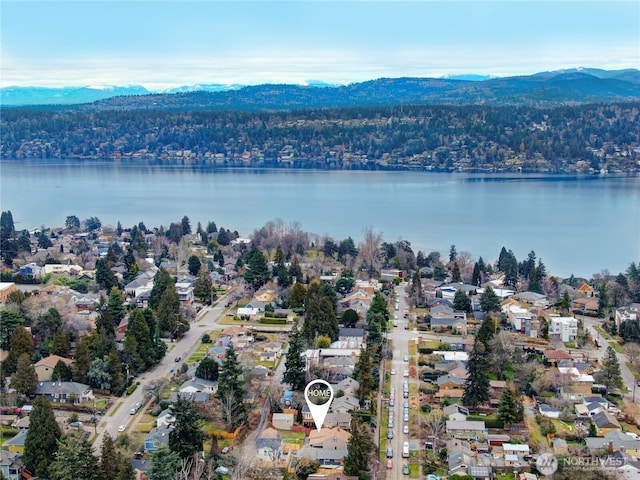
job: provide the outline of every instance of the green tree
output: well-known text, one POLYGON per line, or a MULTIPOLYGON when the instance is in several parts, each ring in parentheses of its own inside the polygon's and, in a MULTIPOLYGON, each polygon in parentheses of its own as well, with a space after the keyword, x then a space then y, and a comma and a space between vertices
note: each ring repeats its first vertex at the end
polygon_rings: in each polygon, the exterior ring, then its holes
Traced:
POLYGON ((192 232, 189 218, 185 215, 182 219, 181 221, 182 235, 190 235, 192 232))
POLYGON ((367 344, 366 349, 362 350, 354 369, 354 378, 359 382, 358 397, 362 405, 365 401, 371 399, 375 392, 374 390, 377 384, 373 369, 373 363, 376 353, 373 351, 375 347, 371 344, 367 344))
POLYGON ((303 282, 303 276, 300 264, 297 256, 294 256, 291 262, 289 269, 289 274, 291 278, 292 282, 303 282))
POLYGON ((463 290, 459 289, 455 293, 453 305, 454 310, 467 312, 468 314, 472 312, 472 304, 471 300, 467 294, 463 290))
POLYGON ((178 336, 179 308, 180 307, 179 298, 174 285, 172 283, 163 293, 158 308, 157 315, 158 327, 161 332, 165 332, 173 336, 174 338, 178 336))
POLYGON ((25 440, 25 448, 22 460, 26 468, 34 475, 47 478, 49 474, 48 470, 49 466, 54 459, 58 448, 58 442, 61 437, 61 432, 56 420, 50 404, 44 396, 39 396, 33 403, 33 409, 30 415, 30 425, 25 440))
POLYGON ((90 335, 85 335, 76 341, 77 345, 74 361, 72 368, 73 376, 73 380, 80 383, 87 383, 87 373, 91 362, 90 335))
POLYGON ((267 282, 270 276, 266 259, 261 251, 256 246, 252 246, 245 258, 246 268, 243 277, 247 283, 255 289, 259 288, 267 282))
POLYGON ((297 321, 289 335, 289 345, 285 362, 285 370, 283 378, 283 382, 291 384, 293 391, 303 391, 306 385, 306 381, 305 362, 302 356, 304 349, 303 339, 297 321))
POLYGON ((100 229, 102 225, 100 219, 94 216, 85 220, 85 226, 87 231, 90 232, 100 229))
POLYGON ((348 328, 355 327, 359 320, 358 314, 355 310, 351 309, 347 309, 342 312, 341 317, 341 321, 344 326, 348 328))
POLYGON ((475 286, 480 286, 482 279, 482 271, 481 271, 479 262, 475 262, 474 267, 472 275, 471 284, 475 286))
POLYGON ((468 375, 465 384, 464 392, 462 400, 463 404, 474 407, 486 403, 489 399, 489 379, 487 374, 489 365, 485 354, 486 352, 484 344, 476 339, 474 346, 468 361, 467 366, 468 375))
POLYGON ((225 358, 221 366, 218 379, 218 388, 216 394, 222 405, 222 412, 225 423, 232 429, 242 424, 246 421, 246 408, 243 401, 245 393, 245 390, 241 379, 243 371, 233 347, 229 346, 226 351, 225 358))
POLYGON ((152 459, 153 461, 152 466, 148 473, 150 480, 174 480, 174 475, 180 464, 180 457, 178 453, 170 450, 168 447, 163 445, 154 453, 152 459))
MULTIPOLYGON (((199 271, 196 279, 194 282, 194 295, 202 301, 206 301, 208 302, 212 299, 212 292, 214 292, 213 282, 212 282, 210 274, 206 264, 203 264, 199 271)), ((214 295, 213 299, 215 299, 214 295)))
POLYGON ((101 258, 96 261, 96 271, 95 278, 98 285, 108 291, 111 291, 112 288, 118 286, 118 281, 114 274, 111 270, 108 262, 106 258, 101 258))
POLYGON ((495 293, 495 292, 491 286, 487 286, 485 290, 480 297, 480 307, 483 312, 500 312, 501 308, 501 302, 499 297, 495 293))
POLYGON ((154 347, 152 340, 153 337, 149 329, 149 326, 142 310, 136 308, 130 316, 125 339, 131 337, 135 339, 136 347, 136 351, 143 363, 136 366, 139 371, 149 367, 155 363, 156 357, 154 347))
POLYGON ((449 256, 449 262, 455 262, 455 261, 457 257, 457 250, 455 245, 453 243, 450 247, 449 256))
POLYGON ((95 358, 90 364, 87 374, 87 381, 90 386, 102 390, 111 390, 111 375, 109 369, 109 358, 100 359, 102 358, 95 358))
POLYGON ((202 418, 195 408, 194 404, 188 400, 180 398, 170 407, 172 415, 175 419, 173 423, 173 429, 169 435, 169 446, 170 450, 177 453, 182 459, 190 457, 195 453, 201 451, 205 436, 201 428, 202 418))
POLYGON ((303 308, 306 296, 306 289, 302 283, 296 282, 292 287, 290 291, 288 301, 290 308, 303 308))
POLYGON ((609 300, 607 289, 605 283, 601 283, 596 286, 596 289, 599 295, 598 303, 598 307, 597 314, 599 318, 604 318, 611 306, 609 300))
POLYGON ((149 305, 153 310, 157 310, 159 306, 162 296, 164 292, 168 287, 173 285, 173 281, 169 273, 164 269, 159 269, 154 278, 154 282, 153 287, 150 293, 149 305))
POLYGON ((74 231, 76 231, 80 229, 80 221, 78 217, 74 215, 71 215, 66 217, 65 223, 65 227, 69 230, 74 231))
POLYGON ((219 370, 218 365, 216 361, 208 357, 204 357, 200 362, 197 367, 195 372, 195 376, 206 380, 217 381, 219 376, 219 370))
POLYGON ((15 231, 15 227, 11 211, 2 211, 0 218, 0 252, 2 252, 2 259, 7 265, 11 266, 13 263, 13 259, 17 257, 18 251, 17 244, 14 238, 16 233, 15 231))
POLYGON ((596 423, 592 420, 589 423, 589 427, 588 436, 591 437, 597 437, 598 435, 598 431, 596 423))
POLYGON ((503 389, 500 402, 497 413, 498 417, 506 427, 516 423, 517 419, 517 406, 514 392, 511 388, 507 387, 503 389))
POLYGON ((18 359, 16 372, 11 377, 11 387, 14 389, 20 394, 27 396, 31 396, 35 394, 38 381, 38 378, 34 368, 31 362, 31 356, 26 353, 22 353, 18 359))
POLYGON ((108 480, 114 477, 115 472, 118 472, 120 467, 120 456, 117 451, 110 435, 103 435, 103 439, 101 447, 101 452, 100 456, 99 469, 101 480, 108 480))
POLYGON ((59 328, 51 340, 50 347, 50 353, 53 355, 57 355, 68 358, 70 356, 71 342, 71 334, 69 330, 65 328, 59 328))
POLYGON ((604 384, 607 388, 608 392, 612 388, 622 388, 624 384, 617 355, 614 349, 610 346, 606 349, 606 354, 602 362, 602 368, 598 375, 600 383, 604 384))
POLYGON ((194 276, 198 275, 199 272, 201 268, 202 264, 198 256, 194 255, 191 255, 188 259, 188 270, 190 274, 194 276))
POLYGON ((126 315, 126 308, 124 305, 125 298, 121 290, 114 286, 110 289, 109 297, 107 303, 107 310, 111 316, 113 320, 113 325, 117 326, 120 322, 126 315))
POLYGON ((50 480, 100 480, 100 473, 98 460, 93 454, 91 444, 86 440, 73 436, 67 436, 60 446, 55 459, 49 467, 49 476, 50 480))
POLYGON ((56 364, 52 372, 51 379, 54 381, 59 381, 64 382, 72 380, 72 371, 70 367, 66 363, 61 360, 59 360, 56 364))
POLYGON ((10 341, 17 326, 25 323, 24 319, 20 313, 16 311, 7 309, 2 309, 0 312, 0 348, 4 350, 10 350, 10 341))
POLYGON ((452 282, 453 282, 457 283, 462 281, 461 276, 460 268, 457 262, 454 262, 452 270, 452 282))
POLYGON ((352 419, 352 435, 347 444, 347 455, 344 460, 344 474, 356 476, 361 480, 368 480, 371 478, 370 471, 370 461, 371 453, 376 449, 372 439, 372 435, 368 427, 360 417, 354 416, 352 419))

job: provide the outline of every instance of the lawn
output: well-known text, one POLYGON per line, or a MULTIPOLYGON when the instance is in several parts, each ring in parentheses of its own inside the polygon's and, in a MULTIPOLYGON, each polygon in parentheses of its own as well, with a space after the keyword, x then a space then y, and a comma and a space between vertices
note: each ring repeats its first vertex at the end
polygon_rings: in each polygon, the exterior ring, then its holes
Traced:
POLYGON ((419 478, 420 476, 420 465, 418 464, 413 463, 409 465, 409 477, 412 478, 419 478))
POLYGON ((409 356, 410 355, 416 355, 417 351, 417 347, 416 342, 412 341, 410 341, 408 345, 409 356))
POLYGON ((301 440, 305 438, 305 434, 304 432, 300 432, 283 430, 279 430, 278 432, 283 440, 288 441, 297 440, 301 440))
POLYGON ((211 343, 201 343, 193 354, 189 357, 188 362, 189 363, 198 362, 203 359, 206 355, 208 348, 212 347, 215 344, 211 343))

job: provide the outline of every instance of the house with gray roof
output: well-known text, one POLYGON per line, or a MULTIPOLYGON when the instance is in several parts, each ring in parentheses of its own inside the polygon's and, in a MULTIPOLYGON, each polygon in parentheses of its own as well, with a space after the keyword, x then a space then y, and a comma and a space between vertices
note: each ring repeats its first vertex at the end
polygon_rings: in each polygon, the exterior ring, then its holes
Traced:
POLYGON ((152 453, 156 451, 163 445, 168 445, 169 441, 169 433, 175 428, 171 425, 162 425, 164 426, 157 427, 151 430, 147 436, 144 441, 144 445, 145 451, 152 453))
POLYGON ((619 430, 608 431, 603 437, 588 437, 584 439, 589 450, 593 455, 597 455, 605 451, 614 452, 619 451, 626 452, 634 456, 640 455, 640 440, 619 430))
POLYGON ((77 404, 88 401, 92 401, 94 397, 93 393, 89 386, 81 383, 75 382, 44 381, 37 383, 35 395, 44 395, 50 402, 61 403, 72 403, 77 404))
POLYGON ((256 455, 259 460, 266 462, 274 462, 280 460, 283 453, 282 450, 282 438, 260 438, 256 439, 256 455))
POLYGON ((23 467, 21 455, 17 453, 8 451, 4 449, 0 449, 0 477, 9 480, 22 480, 22 476, 21 474, 23 467))
POLYGON ((171 401, 175 403, 180 399, 184 399, 197 404, 206 403, 210 402, 210 394, 205 392, 173 392, 171 396, 171 401))

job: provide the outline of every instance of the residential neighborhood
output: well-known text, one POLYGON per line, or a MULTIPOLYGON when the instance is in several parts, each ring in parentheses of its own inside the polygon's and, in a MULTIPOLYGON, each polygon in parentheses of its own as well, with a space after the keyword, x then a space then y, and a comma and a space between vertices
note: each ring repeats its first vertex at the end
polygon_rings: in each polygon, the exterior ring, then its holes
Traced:
MULTIPOLYGON (((637 478, 640 473, 640 410, 635 393, 640 377, 640 277, 636 264, 617 276, 561 279, 549 275, 533 251, 521 263, 505 248, 493 265, 451 249, 448 259, 435 252, 414 254, 409 244, 380 242, 372 249, 351 240, 318 239, 298 230, 282 228, 277 235, 265 227, 247 238, 211 223, 192 228, 187 217, 167 227, 149 229, 142 223, 131 228, 102 226, 96 217, 82 222, 70 216, 64 228, 18 233, 3 211, 3 243, 16 246, 15 256, 3 258, 1 301, 2 382, 0 471, 7 479, 53 478, 73 461, 72 448, 93 452, 97 466, 107 461, 102 452, 113 449, 115 471, 124 478, 161 479, 157 470, 168 455, 201 461, 212 473, 199 472, 197 478, 297 478, 330 479, 383 478, 535 480, 550 475, 542 459, 553 457, 556 478, 637 478), (322 427, 316 424, 303 394, 307 381, 325 379, 334 394, 322 427), (34 451, 31 446, 50 434, 50 450, 34 451)), ((189 468, 185 479, 197 475, 189 468)))

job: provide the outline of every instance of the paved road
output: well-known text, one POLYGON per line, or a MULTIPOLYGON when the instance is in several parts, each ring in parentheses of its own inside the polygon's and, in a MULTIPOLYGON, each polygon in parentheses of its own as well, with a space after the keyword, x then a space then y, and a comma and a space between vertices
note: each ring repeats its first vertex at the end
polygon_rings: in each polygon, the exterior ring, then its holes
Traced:
POLYGON ((93 442, 94 448, 99 449, 102 443, 103 434, 107 434, 113 437, 117 435, 119 427, 123 424, 128 431, 130 422, 136 417, 129 413, 136 403, 144 404, 145 387, 152 381, 163 377, 168 378, 172 369, 181 367, 182 361, 176 363, 174 358, 179 357, 186 361, 201 343, 201 337, 206 333, 211 333, 226 309, 224 299, 220 299, 217 305, 212 308, 207 308, 204 314, 199 315, 197 320, 191 323, 190 330, 178 341, 174 343, 169 343, 169 348, 165 357, 155 368, 144 373, 135 380, 141 383, 132 394, 121 398, 106 412, 97 428, 98 434, 93 442))
MULTIPOLYGON (((629 369, 626 364, 628 361, 627 357, 622 353, 617 353, 618 360, 620 367, 621 373, 624 383, 623 391, 625 400, 629 402, 634 402, 640 406, 640 388, 636 393, 636 381, 635 377, 629 369), (631 392, 627 391, 628 386, 631 392)), ((609 342, 593 327, 596 325, 601 325, 601 320, 590 317, 579 317, 583 321, 586 328, 588 328, 593 339, 598 339, 601 344, 601 348, 592 350, 591 356, 599 359, 600 361, 606 355, 606 351, 609 346, 609 342)))
MULTIPOLYGON (((395 375, 391 375, 391 385, 395 390, 395 405, 389 408, 393 411, 394 424, 393 429, 394 437, 386 443, 393 448, 393 468, 387 472, 386 479, 391 480, 399 480, 407 477, 402 474, 403 465, 408 464, 408 459, 402 458, 402 449, 403 443, 410 440, 410 435, 403 433, 404 425, 410 426, 409 422, 404 422, 404 403, 412 400, 412 404, 419 404, 413 399, 403 398, 403 387, 405 380, 410 384, 417 384, 418 380, 416 377, 405 377, 404 372, 409 370, 409 362, 404 360, 409 351, 408 346, 410 341, 415 341, 418 337, 417 333, 404 328, 408 325, 408 320, 403 318, 403 313, 408 307, 404 286, 398 286, 395 291, 399 309, 395 312, 398 316, 398 325, 389 334, 389 338, 392 343, 393 351, 393 357, 390 368, 395 370, 395 375)), ((415 409, 411 409, 412 417, 416 420, 415 409)), ((387 422, 389 418, 381 418, 381 422, 387 422)), ((379 468, 384 469, 386 465, 382 464, 379 468)), ((418 431, 414 425, 413 431, 418 431)), ((415 360, 417 366, 417 356, 415 360)))

